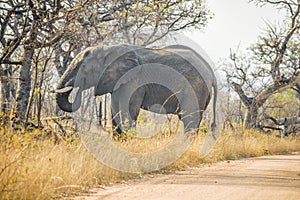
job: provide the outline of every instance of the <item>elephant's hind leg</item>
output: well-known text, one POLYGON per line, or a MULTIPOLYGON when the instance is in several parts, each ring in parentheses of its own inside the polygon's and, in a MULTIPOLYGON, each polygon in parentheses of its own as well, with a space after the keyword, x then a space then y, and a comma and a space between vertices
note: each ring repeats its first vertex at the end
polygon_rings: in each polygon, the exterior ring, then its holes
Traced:
POLYGON ((199 128, 200 123, 202 119, 203 112, 201 109, 201 105, 198 104, 197 99, 187 98, 185 98, 190 96, 187 94, 183 95, 184 98, 182 99, 180 107, 181 107, 180 117, 184 125, 185 132, 191 132, 197 133, 199 128))

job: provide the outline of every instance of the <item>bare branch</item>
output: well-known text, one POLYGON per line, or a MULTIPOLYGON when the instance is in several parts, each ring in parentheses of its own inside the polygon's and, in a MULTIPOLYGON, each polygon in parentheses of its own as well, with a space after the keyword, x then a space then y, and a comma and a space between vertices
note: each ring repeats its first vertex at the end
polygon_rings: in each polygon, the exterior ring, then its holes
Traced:
POLYGON ((0 64, 4 64, 15 65, 22 65, 22 62, 24 61, 18 61, 4 60, 0 60, 0 64))
POLYGON ((240 97, 242 101, 246 107, 250 108, 252 104, 252 98, 246 96, 246 95, 244 91, 241 86, 241 85, 238 84, 234 82, 231 82, 231 86, 232 85, 234 90, 240 97))

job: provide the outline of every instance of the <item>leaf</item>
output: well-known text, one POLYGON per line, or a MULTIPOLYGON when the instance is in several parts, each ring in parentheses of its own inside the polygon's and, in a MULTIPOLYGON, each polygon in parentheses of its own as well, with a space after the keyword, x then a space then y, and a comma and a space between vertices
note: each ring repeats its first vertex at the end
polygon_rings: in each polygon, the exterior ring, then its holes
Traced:
POLYGON ((137 2, 132 4, 133 7, 138 8, 139 4, 139 1, 137 1, 137 2))
POLYGON ((13 135, 12 140, 15 144, 18 140, 18 137, 15 135, 13 135))
POLYGON ((146 6, 144 9, 144 11, 151 12, 154 10, 149 6, 146 6))
POLYGON ((30 135, 29 133, 25 133, 24 136, 25 139, 27 139, 31 136, 30 135))

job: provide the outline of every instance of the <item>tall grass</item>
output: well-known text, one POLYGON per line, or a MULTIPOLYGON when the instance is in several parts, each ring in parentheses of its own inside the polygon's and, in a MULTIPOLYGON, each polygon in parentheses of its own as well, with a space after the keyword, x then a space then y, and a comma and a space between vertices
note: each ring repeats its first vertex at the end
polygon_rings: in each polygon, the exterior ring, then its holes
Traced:
POLYGON ((40 138, 41 131, 36 131, 29 133, 13 133, 7 130, 0 130, 1 139, 0 156, 0 199, 46 199, 58 197, 67 194, 71 194, 74 192, 81 192, 90 187, 104 183, 114 182, 128 177, 128 175, 123 173, 118 172, 106 167, 95 160, 85 149, 78 138, 72 141, 63 140, 57 145, 52 138, 40 138))
POLYGON ((180 169, 186 167, 194 166, 198 166, 204 163, 211 163, 219 161, 228 160, 233 160, 242 158, 262 156, 265 155, 284 154, 286 153, 300 151, 300 140, 299 136, 280 138, 276 133, 270 134, 263 134, 255 130, 248 130, 241 127, 234 130, 224 130, 218 140, 214 148, 210 154, 203 158, 199 158, 199 151, 201 144, 202 146, 204 135, 197 137, 192 146, 180 159, 167 168, 170 169, 180 169))
MULTIPOLYGON (((44 131, 33 131, 29 133, 22 131, 15 133, 8 129, 0 129, 0 199, 41 199, 60 198, 66 195, 70 195, 85 191, 89 188, 102 184, 107 184, 127 179, 137 175, 119 172, 106 167, 95 160, 86 150, 83 146, 79 138, 70 141, 66 140, 62 140, 58 143, 53 137, 43 137, 44 131)), ((272 135, 263 135, 253 130, 248 130, 238 129, 234 131, 224 131, 211 154, 204 158, 199 158, 199 150, 204 138, 204 134, 199 134, 190 148, 182 157, 164 170, 168 170, 183 169, 187 167, 196 166, 221 160, 236 159, 243 157, 258 156, 269 154, 283 153, 300 150, 300 142, 299 138, 293 137, 281 139, 272 135)), ((133 149, 137 152, 143 152, 146 142, 129 138, 127 142, 121 144, 121 146, 133 149)), ((159 147, 174 136, 166 134, 155 139, 155 144, 159 147)))

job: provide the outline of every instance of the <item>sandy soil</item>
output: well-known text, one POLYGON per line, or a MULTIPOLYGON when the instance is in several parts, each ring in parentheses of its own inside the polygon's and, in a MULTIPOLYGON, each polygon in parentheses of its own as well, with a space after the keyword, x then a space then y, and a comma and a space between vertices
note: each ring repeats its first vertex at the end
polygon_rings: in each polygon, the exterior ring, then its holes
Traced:
POLYGON ((86 199, 87 200, 97 199, 114 200, 134 199, 145 200, 163 199, 164 200, 184 199, 191 200, 213 200, 217 199, 228 200, 244 200, 249 199, 270 200, 300 200, 300 153, 296 153, 289 155, 284 155, 268 156, 232 161, 227 161, 214 164, 209 166, 205 166, 177 172, 169 174, 161 174, 149 175, 142 178, 106 187, 93 189, 89 195, 74 198, 80 200, 86 199))

